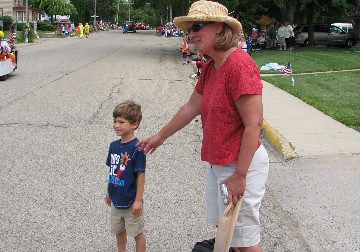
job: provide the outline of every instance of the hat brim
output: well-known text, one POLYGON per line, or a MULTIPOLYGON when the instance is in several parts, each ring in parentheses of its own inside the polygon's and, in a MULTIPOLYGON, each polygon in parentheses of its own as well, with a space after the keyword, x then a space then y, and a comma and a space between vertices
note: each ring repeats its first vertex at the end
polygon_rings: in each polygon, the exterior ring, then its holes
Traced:
POLYGON ((221 22, 225 23, 230 26, 234 33, 238 33, 242 32, 242 26, 240 22, 234 18, 227 16, 211 16, 205 15, 207 16, 201 15, 198 15, 194 16, 183 16, 177 17, 174 19, 174 23, 176 27, 183 31, 187 31, 188 26, 188 22, 221 22))

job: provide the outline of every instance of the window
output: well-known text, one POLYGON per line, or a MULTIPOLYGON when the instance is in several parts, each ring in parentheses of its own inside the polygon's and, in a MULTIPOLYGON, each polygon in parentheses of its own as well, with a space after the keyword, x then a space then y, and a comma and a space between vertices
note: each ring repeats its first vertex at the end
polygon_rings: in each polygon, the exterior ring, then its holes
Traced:
POLYGON ((18 22, 25 22, 25 12, 18 11, 17 13, 16 11, 16 18, 18 22))
POLYGON ((14 6, 26 6, 26 0, 14 0, 14 6))
POLYGON ((4 16, 3 15, 3 8, 0 8, 0 17, 4 16))
POLYGON ((342 31, 339 27, 333 26, 331 26, 330 29, 330 31, 328 32, 333 33, 341 33, 342 31))

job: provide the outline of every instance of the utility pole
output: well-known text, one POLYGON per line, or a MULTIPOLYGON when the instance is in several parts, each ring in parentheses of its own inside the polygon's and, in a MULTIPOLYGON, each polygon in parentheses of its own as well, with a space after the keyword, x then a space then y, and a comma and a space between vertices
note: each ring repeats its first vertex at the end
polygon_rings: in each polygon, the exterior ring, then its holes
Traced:
POLYGON ((172 24, 173 20, 172 7, 172 5, 170 5, 170 11, 169 16, 170 14, 170 18, 169 22, 171 22, 172 24))
POLYGON ((28 4, 28 0, 26 0, 26 5, 25 18, 26 26, 30 27, 29 26, 29 15, 28 4))
POLYGON ((166 18, 166 23, 170 22, 169 21, 169 7, 167 4, 166 18))
POLYGON ((97 0, 95 0, 94 13, 95 11, 94 16, 94 27, 96 24, 96 15, 97 17, 96 10, 97 0))
POLYGON ((132 2, 131 4, 130 0, 126 0, 126 2, 128 6, 128 17, 129 17, 128 21, 131 21, 131 6, 132 2))
POLYGON ((119 21, 119 14, 120 4, 120 0, 118 0, 117 3, 117 10, 116 21, 116 25, 118 25, 119 21))

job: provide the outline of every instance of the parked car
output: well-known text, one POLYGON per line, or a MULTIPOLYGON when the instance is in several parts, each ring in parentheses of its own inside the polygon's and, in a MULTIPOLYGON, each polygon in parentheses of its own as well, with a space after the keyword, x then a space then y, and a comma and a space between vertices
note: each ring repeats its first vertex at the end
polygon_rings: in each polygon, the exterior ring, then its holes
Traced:
POLYGON ((146 27, 144 23, 137 23, 135 26, 136 29, 139 30, 145 30, 146 27))
MULTIPOLYGON (((352 33, 348 33, 339 27, 332 25, 314 24, 314 41, 315 45, 338 46, 342 46, 350 48, 356 44, 356 37, 352 33)), ((295 43, 301 46, 308 46, 309 42, 308 35, 308 25, 301 25, 294 28, 295 39, 295 43)))

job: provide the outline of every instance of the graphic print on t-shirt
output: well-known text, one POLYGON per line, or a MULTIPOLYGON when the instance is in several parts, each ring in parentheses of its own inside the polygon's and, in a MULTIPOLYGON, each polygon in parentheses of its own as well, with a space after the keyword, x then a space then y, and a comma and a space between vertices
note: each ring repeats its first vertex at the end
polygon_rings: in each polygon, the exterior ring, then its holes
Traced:
POLYGON ((121 153, 121 159, 119 155, 115 154, 111 154, 111 163, 110 178, 114 178, 112 180, 112 182, 116 188, 118 185, 123 186, 124 186, 124 181, 120 179, 123 173, 126 169, 126 167, 128 163, 131 159, 129 157, 127 152, 124 153, 126 154, 121 153), (115 173, 116 170, 116 175, 115 173))

